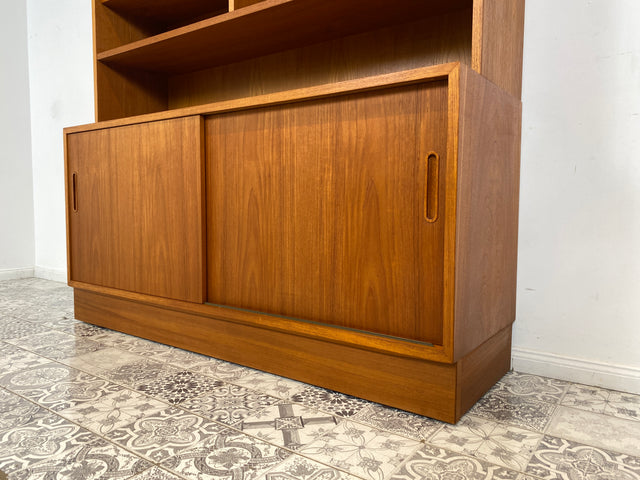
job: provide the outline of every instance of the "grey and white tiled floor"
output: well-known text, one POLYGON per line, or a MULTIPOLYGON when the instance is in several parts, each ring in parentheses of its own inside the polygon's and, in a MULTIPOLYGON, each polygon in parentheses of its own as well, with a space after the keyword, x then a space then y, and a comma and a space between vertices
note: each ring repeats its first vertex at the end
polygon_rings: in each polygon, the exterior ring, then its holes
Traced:
POLYGON ((640 480, 640 396, 530 375, 510 372, 455 426, 269 374, 82 323, 73 319, 72 290, 63 284, 37 279, 0 281, 0 468, 10 479, 255 480, 441 480, 640 480))

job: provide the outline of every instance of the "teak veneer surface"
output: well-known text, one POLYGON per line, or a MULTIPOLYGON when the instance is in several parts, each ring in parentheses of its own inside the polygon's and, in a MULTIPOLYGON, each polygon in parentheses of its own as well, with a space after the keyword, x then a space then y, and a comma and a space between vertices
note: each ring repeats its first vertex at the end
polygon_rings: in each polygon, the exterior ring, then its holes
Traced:
MULTIPOLYGON (((446 80, 405 87, 207 117, 206 121, 208 246, 208 302, 288 316, 442 345, 443 245, 444 210, 435 221, 426 220, 427 156, 434 151, 439 157, 439 172, 447 171, 447 124, 448 90, 446 80)), ((446 184, 435 169, 430 194, 445 197, 446 184)))
POLYGON ((202 117, 187 117, 177 119, 71 134, 66 136, 69 254, 69 280, 196 302, 203 302, 204 281, 203 164, 202 117))
POLYGON ((229 4, 227 0, 181 0, 177 2, 173 0, 99 0, 102 4, 116 13, 136 22, 154 26, 156 33, 184 24, 189 23, 225 13, 229 10, 229 4))
POLYGON ((455 266, 456 287, 455 292, 455 359, 465 355, 483 341, 512 323, 515 318, 519 183, 520 163, 521 102, 469 69, 460 69, 460 112, 457 179, 456 257, 455 266))
POLYGON ((471 30, 472 14, 471 9, 463 9, 402 24, 390 26, 372 31, 331 40, 230 64, 183 74, 168 76, 168 108, 173 109, 308 87, 374 76, 452 62, 471 63, 471 30))
POLYGON ((438 0, 400 0, 393 2, 385 0, 266 0, 256 4, 186 26, 104 51, 98 50, 96 60, 115 65, 132 67, 148 71, 183 73, 221 64, 230 63, 360 32, 470 7, 470 0, 453 0, 446 2, 438 0))

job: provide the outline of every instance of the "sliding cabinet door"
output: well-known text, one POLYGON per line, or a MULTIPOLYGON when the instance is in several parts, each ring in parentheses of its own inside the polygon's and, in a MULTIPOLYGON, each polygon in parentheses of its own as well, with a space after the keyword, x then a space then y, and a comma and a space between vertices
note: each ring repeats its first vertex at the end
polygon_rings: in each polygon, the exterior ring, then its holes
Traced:
POLYGON ((423 84, 210 116, 205 123, 207 166, 208 298, 210 302, 399 337, 442 344, 443 250, 447 115, 447 82, 438 81, 423 84))
POLYGON ((67 134, 67 177, 70 280, 141 293, 202 303, 204 295, 204 243, 202 117, 189 117, 71 134, 67 134))

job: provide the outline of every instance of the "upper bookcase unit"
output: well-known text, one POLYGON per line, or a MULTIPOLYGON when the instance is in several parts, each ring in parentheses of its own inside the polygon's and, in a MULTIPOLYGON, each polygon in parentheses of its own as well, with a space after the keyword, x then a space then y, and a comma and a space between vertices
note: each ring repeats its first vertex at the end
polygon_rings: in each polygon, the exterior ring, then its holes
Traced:
POLYGON ((96 119, 100 121, 351 79, 455 61, 467 64, 513 95, 520 97, 523 9, 522 0, 230 0, 94 0, 96 96, 96 119))

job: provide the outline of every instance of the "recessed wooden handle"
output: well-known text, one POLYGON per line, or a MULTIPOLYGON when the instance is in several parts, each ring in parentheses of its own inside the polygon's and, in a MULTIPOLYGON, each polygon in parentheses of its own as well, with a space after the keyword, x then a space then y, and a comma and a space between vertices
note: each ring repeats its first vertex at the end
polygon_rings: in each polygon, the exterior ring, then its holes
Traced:
POLYGON ((439 178, 439 157, 437 153, 432 152, 427 155, 426 162, 426 177, 425 184, 424 207, 424 212, 425 220, 429 222, 435 222, 438 217, 439 178))
POLYGON ((75 171, 72 175, 72 207, 74 212, 78 212, 77 191, 77 174, 75 171))

